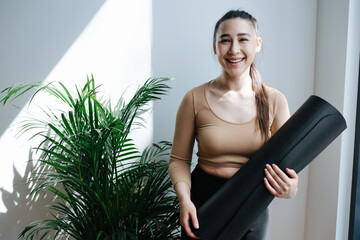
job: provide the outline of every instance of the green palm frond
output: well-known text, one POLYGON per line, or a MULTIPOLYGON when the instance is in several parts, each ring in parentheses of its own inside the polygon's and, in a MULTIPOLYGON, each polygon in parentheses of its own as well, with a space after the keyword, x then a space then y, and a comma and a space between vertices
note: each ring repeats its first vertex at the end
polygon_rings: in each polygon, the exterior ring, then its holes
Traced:
POLYGON ((49 206, 52 218, 37 221, 31 224, 20 233, 19 238, 30 239, 46 239, 50 236, 54 239, 66 239, 70 236, 74 239, 176 239, 179 233, 178 226, 178 204, 168 176, 168 162, 171 146, 167 141, 149 146, 141 154, 132 140, 128 136, 134 125, 141 122, 141 115, 149 109, 149 103, 167 93, 169 88, 165 83, 169 78, 150 78, 138 89, 128 104, 122 97, 113 109, 109 102, 99 101, 97 97, 99 89, 92 77, 87 79, 86 84, 80 88, 73 95, 63 83, 55 82, 45 84, 37 83, 23 84, 5 89, 6 96, 0 100, 4 105, 31 90, 35 90, 30 102, 39 92, 45 92, 64 103, 65 107, 57 111, 48 106, 42 108, 44 119, 31 118, 23 122, 20 133, 36 129, 35 137, 43 139, 36 149, 42 153, 36 169, 37 175, 31 179, 36 185, 33 190, 34 194, 43 189, 50 191, 54 196, 54 200, 49 206))

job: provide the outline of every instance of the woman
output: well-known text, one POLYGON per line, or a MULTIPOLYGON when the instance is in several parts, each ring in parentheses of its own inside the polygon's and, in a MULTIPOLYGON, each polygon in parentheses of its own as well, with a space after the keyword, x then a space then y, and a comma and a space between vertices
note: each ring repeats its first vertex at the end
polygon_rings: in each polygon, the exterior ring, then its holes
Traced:
MULTIPOLYGON (((170 176, 180 204, 180 222, 182 226, 182 239, 199 239, 190 229, 190 220, 195 228, 200 228, 195 211, 247 162, 251 155, 257 151, 282 125, 290 117, 286 98, 282 93, 261 83, 260 76, 255 66, 254 61, 256 54, 260 51, 262 42, 258 32, 256 19, 244 11, 232 10, 227 13, 216 23, 213 38, 213 50, 222 68, 221 74, 216 78, 200 86, 194 88, 185 95, 178 110, 172 150, 169 167, 170 176), (190 175, 190 168, 193 146, 196 138, 198 145, 198 164, 190 175)), ((298 177, 294 170, 286 169, 286 174, 275 165, 265 167, 264 185, 274 196, 281 198, 293 198, 297 191, 298 177)), ((266 239, 268 222, 268 211, 265 211, 253 225, 242 239, 266 239)))

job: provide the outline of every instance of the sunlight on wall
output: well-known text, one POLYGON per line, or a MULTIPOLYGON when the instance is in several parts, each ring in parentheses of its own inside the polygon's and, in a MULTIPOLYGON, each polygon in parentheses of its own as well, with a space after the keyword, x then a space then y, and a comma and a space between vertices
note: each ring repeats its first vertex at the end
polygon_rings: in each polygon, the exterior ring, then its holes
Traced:
MULTIPOLYGON (((44 81, 62 81, 66 86, 81 85, 86 81, 87 75, 93 74, 97 84, 102 84, 100 94, 108 99, 110 95, 113 101, 117 100, 126 88, 129 96, 144 81, 151 76, 151 34, 152 30, 151 5, 151 0, 127 1, 108 0, 106 2, 49 74, 44 81)), ((31 145, 36 146, 33 142, 28 141, 26 136, 16 139, 17 127, 9 127, 0 138, 0 150, 3 159, 0 170, 0 187, 9 192, 13 192, 14 184, 14 168, 23 175, 25 171, 31 145)), ((152 139, 152 117, 150 113, 146 118, 148 123, 147 128, 136 132, 133 136, 140 149, 149 144, 152 139)), ((36 104, 40 105, 44 104, 52 106, 53 101, 42 95, 35 99, 36 104)), ((26 114, 20 113, 11 125, 16 126, 26 114)), ((6 212, 7 208, 3 201, 0 201, 0 212, 6 212)), ((36 116, 33 107, 28 108, 26 104, 24 108, 36 116)))

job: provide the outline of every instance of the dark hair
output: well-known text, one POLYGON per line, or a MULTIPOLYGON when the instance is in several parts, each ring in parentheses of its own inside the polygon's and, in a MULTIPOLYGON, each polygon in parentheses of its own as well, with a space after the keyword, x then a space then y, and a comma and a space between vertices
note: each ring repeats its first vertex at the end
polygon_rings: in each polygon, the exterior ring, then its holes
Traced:
MULTIPOLYGON (((250 66, 250 76, 252 80, 252 86, 255 93, 256 107, 257 113, 256 120, 262 136, 265 137, 266 142, 269 138, 269 108, 268 97, 266 91, 265 85, 261 81, 261 77, 259 72, 256 67, 254 61, 250 66)), ((215 26, 213 36, 213 41, 216 42, 216 37, 220 24, 227 20, 237 18, 248 20, 252 26, 256 34, 259 35, 258 32, 257 20, 251 15, 245 11, 239 10, 230 10, 222 17, 218 20, 215 26)))

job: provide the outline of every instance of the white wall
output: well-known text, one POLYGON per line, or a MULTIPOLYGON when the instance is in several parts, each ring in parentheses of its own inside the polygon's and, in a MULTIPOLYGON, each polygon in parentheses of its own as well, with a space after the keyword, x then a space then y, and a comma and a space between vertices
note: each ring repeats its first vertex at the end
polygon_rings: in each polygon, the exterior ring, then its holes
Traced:
MULTIPOLYGON (((93 74, 97 84, 102 84, 101 90, 105 97, 111 96, 114 100, 118 99, 125 88, 130 86, 129 94, 142 82, 151 76, 151 34, 152 30, 151 5, 151 0, 120 1, 116 0, 100 1, 72 0, 58 1, 34 0, 35 1, 5 0, 0 2, 0 89, 25 81, 62 81, 71 86, 75 84, 82 85, 86 80, 87 75, 93 74)), ((0 108, 0 239, 15 239, 21 230, 32 221, 42 217, 46 214, 45 204, 48 196, 41 195, 38 199, 33 199, 28 196, 29 185, 23 182, 31 173, 31 164, 26 161, 32 158, 30 148, 32 143, 23 138, 15 139, 16 128, 10 126, 19 121, 24 115, 10 105, 0 108)), ((152 116, 148 117, 148 129, 133 134, 140 148, 150 143, 152 136, 152 116)), ((28 99, 25 97, 16 102, 20 109, 26 105, 28 99)), ((35 99, 37 104, 53 104, 47 99, 35 99)))
POLYGON ((309 176, 306 227, 305 239, 336 239, 340 240, 348 238, 349 215, 350 203, 355 126, 360 45, 360 3, 356 0, 318 0, 317 25, 316 60, 315 93, 326 99, 342 112, 347 122, 348 129, 316 159, 310 166, 309 176))
POLYGON ((343 239, 348 236, 349 226, 350 212, 349 212, 351 200, 350 201, 353 166, 354 146, 355 138, 356 115, 358 92, 359 69, 360 47, 360 1, 356 0, 349 0, 348 19, 348 23, 346 56, 345 79, 344 88, 343 111, 344 115, 347 120, 348 127, 348 131, 342 135, 341 154, 339 173, 339 184, 337 212, 336 239, 343 239))
MULTIPOLYGON (((296 1, 264 1, 260 0, 248 1, 242 0, 223 1, 207 0, 197 1, 185 0, 181 1, 169 0, 158 0, 153 2, 153 35, 152 68, 155 76, 170 76, 175 78, 172 84, 173 88, 170 95, 165 97, 166 101, 157 102, 154 106, 154 140, 172 140, 176 111, 184 93, 192 88, 218 76, 220 69, 212 52, 212 31, 217 20, 227 11, 233 8, 241 8, 250 12, 258 19, 260 31, 264 45, 263 55, 259 56, 258 63, 263 80, 267 84, 281 90, 287 97, 291 112, 295 111, 313 92, 316 33, 316 10, 317 4, 316 0, 296 1)), ((277 240, 288 239, 297 240, 304 239, 308 169, 306 168, 300 175, 299 194, 292 200, 274 200, 270 208, 271 222, 269 239, 277 240)))

